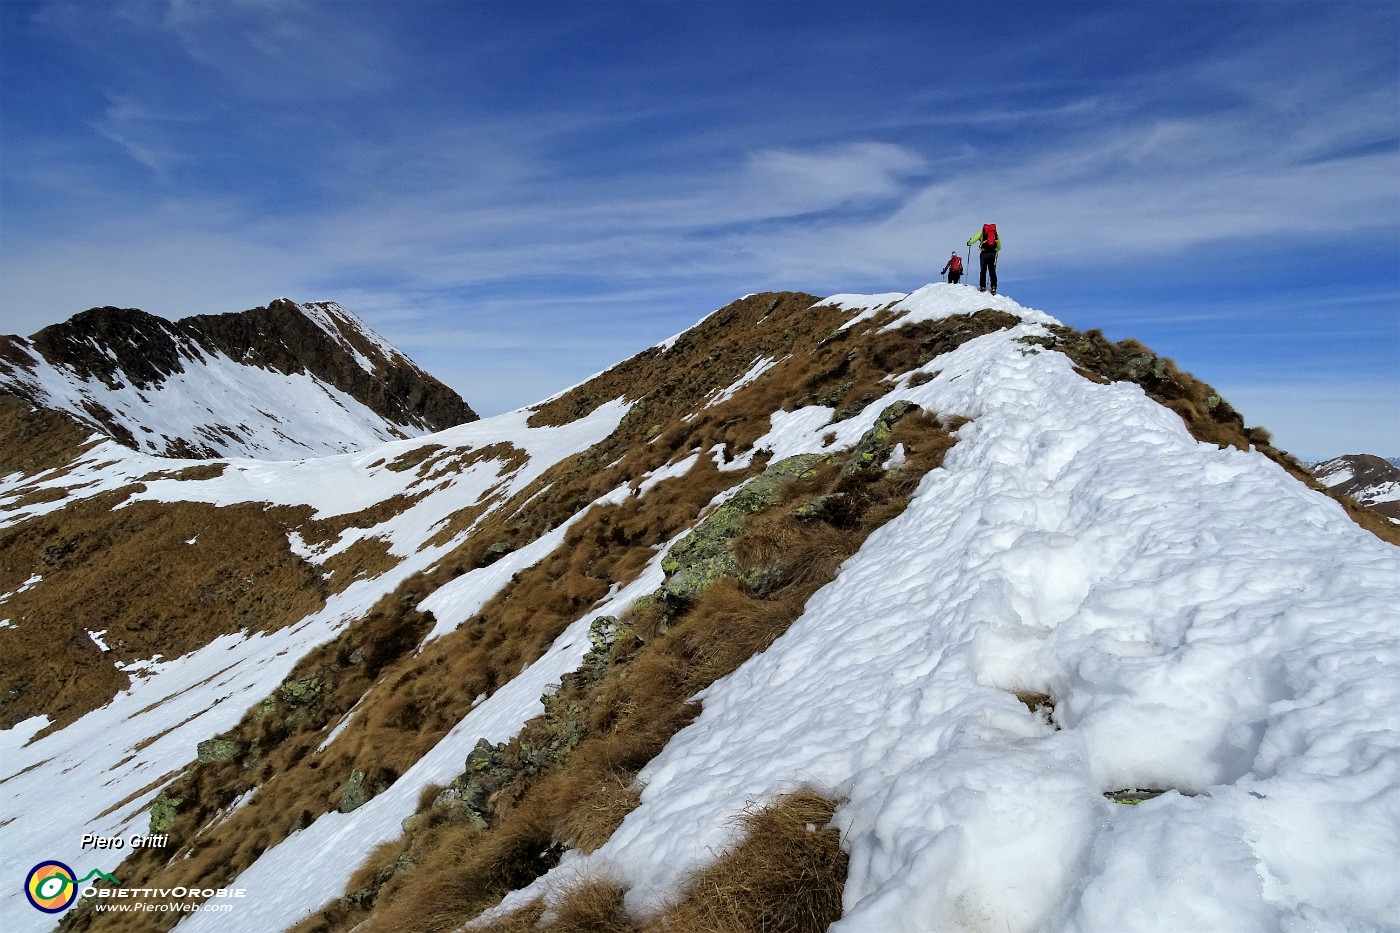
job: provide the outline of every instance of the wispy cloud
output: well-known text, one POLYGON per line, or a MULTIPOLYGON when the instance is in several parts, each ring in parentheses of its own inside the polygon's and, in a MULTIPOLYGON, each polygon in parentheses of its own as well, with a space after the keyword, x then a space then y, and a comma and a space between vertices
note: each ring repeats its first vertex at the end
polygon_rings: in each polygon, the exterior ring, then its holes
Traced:
POLYGON ((88 122, 89 126, 102 137, 114 143, 132 159, 154 172, 163 175, 187 159, 169 133, 170 128, 198 121, 196 117, 154 107, 125 95, 107 92, 109 103, 100 118, 88 122))
POLYGON ((262 98, 307 100, 326 96, 351 97, 382 88, 391 74, 386 58, 390 50, 357 13, 354 4, 327 4, 293 0, 129 0, 114 5, 113 14, 139 30, 160 30, 174 38, 184 53, 216 72, 242 93, 262 98))

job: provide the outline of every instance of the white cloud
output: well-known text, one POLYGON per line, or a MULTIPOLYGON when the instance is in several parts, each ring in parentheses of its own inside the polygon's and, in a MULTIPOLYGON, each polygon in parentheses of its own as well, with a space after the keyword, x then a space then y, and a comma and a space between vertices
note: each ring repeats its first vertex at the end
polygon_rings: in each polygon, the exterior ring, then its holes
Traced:
POLYGON ((294 0, 167 0, 163 3, 125 3, 121 13, 136 26, 161 29, 176 39, 186 54, 210 68, 245 93, 260 98, 305 100, 326 97, 350 97, 383 87, 390 75, 386 60, 392 54, 379 35, 359 17, 352 3, 328 5, 294 0))
POLYGON ((924 170, 925 162, 918 154, 904 147, 879 142, 857 142, 818 151, 766 150, 751 154, 744 176, 732 192, 720 191, 704 196, 747 209, 734 211, 740 217, 757 212, 767 216, 792 216, 848 204, 882 200, 904 193, 904 178, 924 170))
POLYGON ((107 91, 108 105, 99 119, 88 122, 88 126, 99 135, 115 143, 132 159, 162 176, 186 160, 169 131, 182 125, 198 122, 196 118, 153 106, 132 96, 107 91))

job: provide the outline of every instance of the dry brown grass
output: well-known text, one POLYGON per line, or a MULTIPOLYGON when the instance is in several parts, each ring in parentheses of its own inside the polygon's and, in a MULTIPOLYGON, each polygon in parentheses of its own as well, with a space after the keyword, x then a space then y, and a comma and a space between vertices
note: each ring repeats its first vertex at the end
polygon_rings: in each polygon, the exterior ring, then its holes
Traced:
MULTIPOLYGON (((849 315, 832 309, 813 308, 816 297, 799 293, 763 293, 744 298, 716 311, 681 337, 667 350, 653 348, 617 365, 554 400, 537 407, 529 422, 533 426, 566 424, 583 417, 610 400, 620 397, 636 400, 645 397, 649 403, 641 414, 662 414, 662 408, 683 414, 698 409, 707 395, 736 381, 758 358, 787 352, 814 333, 827 333, 849 315)), ((670 418, 652 417, 651 422, 665 427, 670 418)))
POLYGON ((346 930, 350 924, 364 922, 363 933, 433 933, 453 929, 498 901, 503 892, 523 886, 555 865, 562 850, 552 842, 547 824, 532 814, 516 811, 488 834, 459 823, 440 824, 424 831, 418 845, 406 853, 417 869, 396 873, 378 892, 373 914, 365 915, 345 910, 343 900, 321 915, 329 927, 306 926, 307 933, 320 929, 346 930), (417 858, 431 856, 432 863, 417 862, 417 858))
MULTIPOLYGON (((676 509, 658 509, 639 498, 591 512, 564 546, 535 567, 521 572, 477 617, 417 655, 409 655, 432 621, 411 606, 451 576, 444 570, 382 600, 375 612, 302 660, 287 681, 319 677, 328 685, 311 705, 291 706, 280 700, 269 715, 252 711, 230 736, 250 747, 251 769, 232 763, 198 767, 176 784, 191 802, 171 832, 173 838, 192 839, 219 808, 253 785, 261 788, 252 802, 197 841, 169 867, 137 851, 122 866, 127 873, 153 884, 227 881, 267 847, 336 806, 346 778, 356 768, 397 777, 463 716, 479 693, 489 693, 541 654, 564 627, 603 595, 614 580, 628 581, 650 558, 649 541, 670 537, 706 501, 735 480, 706 464, 687 477, 662 484, 655 492, 676 509), (323 753, 312 753, 324 731, 364 697, 363 705, 335 743, 323 753)), ((582 812, 609 813, 625 806, 626 795, 596 788, 589 791, 582 812)), ((580 820, 574 831, 586 838, 588 821, 580 820)), ((98 922, 120 930, 119 922, 103 917, 98 922)))
POLYGON ((542 790, 550 812, 558 814, 554 824, 554 834, 558 842, 585 853, 592 852, 608 840, 623 820, 640 803, 640 794, 635 785, 635 773, 650 757, 651 748, 640 746, 632 736, 618 734, 604 739, 567 769, 561 769, 552 775, 542 790), (611 749, 607 738, 613 740, 611 749))
POLYGON ((839 832, 829 826, 836 804, 813 791, 803 790, 779 799, 774 805, 752 811, 744 817, 745 840, 693 878, 683 899, 662 917, 644 926, 643 933, 820 933, 841 917, 841 899, 847 872, 847 858, 840 846, 839 832))
POLYGON ((381 576, 399 563, 401 559, 391 554, 389 548, 390 542, 380 536, 370 536, 356 541, 349 547, 328 559, 322 565, 324 572, 331 575, 327 583, 330 594, 341 592, 356 581, 381 576))
POLYGON ((821 404, 834 409, 833 421, 848 419, 889 391, 889 379, 919 367, 977 337, 1014 326, 1019 321, 1014 316, 989 309, 970 314, 897 326, 889 315, 878 315, 863 328, 845 330, 822 341, 811 351, 814 365, 794 359, 791 363, 808 371, 796 398, 797 405, 821 404))
MULTIPOLYGON (((368 917, 369 929, 410 930, 415 904, 430 891, 451 885, 464 894, 450 902, 458 914, 439 913, 442 922, 460 923, 492 903, 532 871, 543 871, 566 844, 588 851, 602 844, 636 805, 635 774, 699 711, 689 698, 773 643, 800 613, 811 593, 834 577, 837 568, 877 526, 901 510, 918 475, 886 475, 877 469, 842 477, 840 461, 832 461, 811 476, 786 484, 781 504, 757 516, 736 542, 736 550, 764 570, 758 585, 750 586, 722 577, 685 607, 648 599, 623 618, 634 635, 615 641, 598 674, 566 676, 546 715, 530 722, 504 750, 513 777, 491 797, 491 825, 484 831, 428 806, 405 838, 399 857, 415 867, 398 875, 377 893, 373 912, 347 912, 344 900, 322 912, 329 929, 342 929, 368 917), (793 514, 819 497, 842 496, 854 503, 840 514, 842 526, 793 514), (538 852, 494 841, 498 834, 549 844, 538 852), (575 743, 541 761, 537 750, 557 747, 560 735, 576 735, 575 743)), ((898 424, 889 441, 906 443, 913 472, 937 465, 952 442, 938 420, 915 411, 898 424)))
POLYGON ((515 933, 531 929, 546 933, 821 933, 839 918, 848 860, 840 845, 839 833, 829 825, 837 803, 806 788, 776 800, 768 807, 753 807, 740 818, 743 836, 738 844, 690 879, 678 901, 658 916, 640 922, 631 920, 623 909, 624 889, 607 879, 588 879, 569 889, 552 908, 549 922, 539 922, 544 912, 539 902, 478 927, 484 933, 515 933))
POLYGON ((159 480, 192 481, 202 481, 214 479, 222 475, 227 467, 227 463, 219 462, 213 462, 187 467, 177 470, 166 470, 158 471, 142 476, 139 481, 143 483, 159 480))
POLYGON ((569 889, 550 910, 548 922, 540 923, 546 912, 543 904, 538 901, 479 926, 483 933, 531 933, 542 930, 551 933, 638 933, 636 925, 631 922, 623 908, 624 891, 617 884, 604 880, 587 880, 569 889))
POLYGON ((75 501, 65 508, 0 531, 0 592, 14 591, 34 573, 44 579, 8 600, 3 610, 14 626, 0 629, 0 698, 0 726, 7 727, 33 715, 48 714, 57 729, 107 702, 130 682, 114 665, 162 655, 171 658, 197 649, 221 634, 243 630, 270 631, 299 620, 322 606, 326 591, 318 573, 289 550, 287 529, 306 519, 304 510, 248 504, 219 507, 202 503, 133 502, 117 509, 125 491, 75 501), (105 654, 86 633, 104 630, 105 654))
POLYGON ((442 444, 425 444, 424 446, 412 449, 402 454, 385 464, 385 468, 395 472, 402 472, 418 466, 432 456, 445 449, 442 444))
POLYGON ((62 412, 34 407, 24 400, 0 390, 0 476, 17 472, 32 475, 48 470, 62 468, 71 462, 74 457, 94 446, 98 441, 88 439, 95 431, 62 412))
POLYGON ((554 917, 547 929, 566 933, 634 933, 635 928, 623 909, 624 892, 615 884, 602 879, 578 885, 565 894, 553 908, 554 917))

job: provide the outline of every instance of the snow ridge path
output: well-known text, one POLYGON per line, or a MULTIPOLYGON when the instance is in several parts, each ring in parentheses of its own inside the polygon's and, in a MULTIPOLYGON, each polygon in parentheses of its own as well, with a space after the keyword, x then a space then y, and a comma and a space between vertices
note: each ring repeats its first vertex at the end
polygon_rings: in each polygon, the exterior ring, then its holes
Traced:
MULTIPOLYGON (((835 818, 851 860, 838 933, 913 933, 930 930, 1239 931, 1396 929, 1400 897, 1400 551, 1355 526, 1336 503, 1308 490, 1261 456, 1197 443, 1176 416, 1128 383, 1099 386, 1075 374, 1067 358, 1017 342, 1041 328, 1025 324, 977 339, 927 365, 932 381, 895 390, 839 430, 842 442, 896 397, 944 414, 971 417, 943 468, 927 475, 906 512, 874 534, 775 645, 702 693, 704 711, 642 772, 643 800, 608 843, 589 856, 571 855, 547 877, 506 899, 507 908, 595 875, 623 883, 630 911, 653 912, 676 894, 685 877, 736 841, 736 815, 803 784, 843 798, 835 818), (1102 794, 1127 787, 1169 791, 1135 807, 1110 802, 1102 794), (1052 722, 1029 712, 1015 691, 1047 692, 1056 703, 1052 722)), ((819 450, 825 418, 781 418, 760 447, 819 450)), ((967 289, 935 284, 899 304, 913 318, 958 313, 967 289)))

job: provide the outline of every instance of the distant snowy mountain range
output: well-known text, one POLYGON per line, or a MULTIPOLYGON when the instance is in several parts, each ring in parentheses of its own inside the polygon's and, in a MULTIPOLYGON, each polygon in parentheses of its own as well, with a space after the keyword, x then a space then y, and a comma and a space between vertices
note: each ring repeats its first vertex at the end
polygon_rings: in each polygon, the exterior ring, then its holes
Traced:
POLYGON ((1393 462, 1374 455, 1354 454, 1335 458, 1318 464, 1312 468, 1313 473, 1324 486, 1349 497, 1400 524, 1400 467, 1393 462))
POLYGON ((346 452, 389 440, 413 437, 477 418, 457 394, 421 369, 335 302, 296 303, 280 298, 267 306, 240 313, 196 316, 172 322, 134 309, 96 308, 28 337, 0 337, 0 390, 40 408, 58 410, 136 450, 164 456, 290 459, 346 452))
POLYGON ((690 329, 532 408, 330 455, 310 454, 470 415, 447 398, 380 385, 398 355, 336 306, 281 303, 213 327, 109 311, 3 350, 15 399, 0 418, 0 634, 0 929, 26 931, 307 931, 775 929, 835 933, 1389 930, 1400 911, 1400 529, 1336 492, 1360 461, 1312 476, 1210 387, 1133 340, 1113 343, 1002 296, 940 283, 904 295, 753 294, 713 312, 690 329), (77 444, 62 410, 111 435, 77 444), (345 430, 326 433, 329 410, 345 411, 345 430), (314 366, 291 349, 321 343, 314 366))

